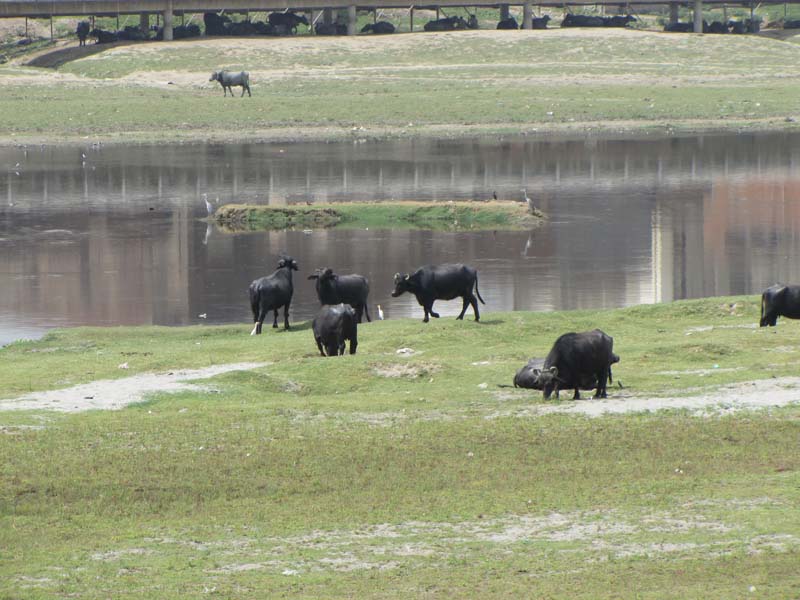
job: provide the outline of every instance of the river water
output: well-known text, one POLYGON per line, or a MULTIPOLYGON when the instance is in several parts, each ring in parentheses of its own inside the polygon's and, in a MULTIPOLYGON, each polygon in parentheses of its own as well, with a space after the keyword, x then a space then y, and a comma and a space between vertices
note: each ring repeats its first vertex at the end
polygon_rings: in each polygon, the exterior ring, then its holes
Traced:
MULTIPOLYGON (((461 261, 477 267, 484 312, 617 307, 695 297, 759 292, 774 281, 800 282, 800 134, 774 133, 546 141, 521 138, 332 143, 54 147, 0 148, 0 343, 38 335, 53 326, 220 323, 242 323, 244 333, 252 319, 245 292, 251 280, 273 271, 279 252, 289 252, 302 267, 296 275, 293 320, 310 318, 318 306, 308 275, 317 267, 330 266, 340 273, 360 272, 371 280, 371 310, 379 303, 388 318, 423 316, 413 297, 390 298, 392 275, 428 263, 461 261), (313 230, 228 234, 206 225, 205 193, 211 200, 279 204, 357 200, 483 200, 496 193, 501 200, 520 201, 524 190, 551 217, 545 225, 532 231, 451 233, 398 230, 313 230)), ((443 316, 458 314, 460 300, 436 304, 443 316)))

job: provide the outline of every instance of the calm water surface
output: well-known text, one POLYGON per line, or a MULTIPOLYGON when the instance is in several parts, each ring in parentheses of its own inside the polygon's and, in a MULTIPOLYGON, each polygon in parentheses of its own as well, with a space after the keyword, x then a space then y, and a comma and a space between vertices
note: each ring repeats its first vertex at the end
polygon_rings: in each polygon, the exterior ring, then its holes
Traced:
MULTIPOLYGON (((392 274, 432 262, 462 261, 477 266, 486 311, 604 308, 716 295, 754 293, 777 280, 800 282, 800 134, 729 135, 651 139, 534 141, 523 139, 326 143, 53 148, 0 148, 0 343, 37 335, 52 326, 141 324, 242 323, 244 332, 251 318, 245 292, 250 281, 274 270, 277 255, 285 250, 299 261, 292 318, 308 319, 318 306, 308 276, 318 266, 331 266, 341 273, 358 272, 371 278, 371 307, 381 304, 388 318, 423 315, 412 296, 391 299, 392 274), (543 228, 521 232, 435 233, 424 231, 321 230, 228 234, 205 225, 204 192, 213 200, 277 204, 385 199, 482 200, 496 192, 501 199, 521 200, 523 188, 551 218, 543 228)), ((443 315, 458 314, 460 300, 437 305, 443 315)))

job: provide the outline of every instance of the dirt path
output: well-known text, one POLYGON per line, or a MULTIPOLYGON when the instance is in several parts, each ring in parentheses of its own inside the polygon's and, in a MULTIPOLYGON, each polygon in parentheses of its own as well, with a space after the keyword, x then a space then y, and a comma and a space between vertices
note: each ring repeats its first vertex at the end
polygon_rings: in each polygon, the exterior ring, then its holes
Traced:
MULTIPOLYGON (((687 410, 697 416, 731 413, 746 410, 774 408, 800 403, 800 377, 784 377, 722 386, 698 395, 675 397, 643 397, 617 393, 609 388, 610 398, 599 400, 588 398, 576 401, 563 401, 558 404, 537 404, 517 410, 498 411, 490 415, 490 418, 509 416, 523 417, 557 413, 575 414, 593 417, 616 414, 655 412, 662 410, 687 410)), ((537 402, 541 400, 541 392, 531 390, 531 394, 536 394, 537 402)), ((500 393, 496 397, 509 399, 512 395, 500 393)), ((571 393, 565 396, 571 397, 571 393)))
POLYGON ((214 366, 195 370, 177 370, 159 374, 152 373, 142 374, 115 380, 100 380, 63 389, 33 393, 13 399, 0 400, 0 411, 9 410, 49 410, 63 412, 79 412, 96 409, 116 410, 144 400, 147 394, 158 392, 171 392, 207 390, 208 386, 190 382, 234 371, 257 369, 269 363, 234 363, 214 366))

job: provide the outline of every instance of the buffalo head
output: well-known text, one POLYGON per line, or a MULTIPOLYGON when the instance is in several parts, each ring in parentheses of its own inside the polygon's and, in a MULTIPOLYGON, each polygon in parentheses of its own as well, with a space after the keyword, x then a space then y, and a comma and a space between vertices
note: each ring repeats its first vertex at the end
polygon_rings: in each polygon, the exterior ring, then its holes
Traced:
POLYGON ((394 289, 390 296, 397 297, 408 291, 411 291, 411 286, 409 285, 410 279, 410 275, 406 273, 396 273, 394 276, 394 289))
POLYGON ((535 380, 537 389, 543 389, 544 399, 548 400, 560 381, 561 381, 558 377, 558 367, 553 366, 548 369, 540 371, 536 368, 534 371, 535 380))
POLYGON ((287 267, 293 270, 299 270, 298 263, 291 257, 287 255, 282 255, 278 263, 278 268, 282 268, 287 267))
POLYGON ((212 73, 210 78, 209 81, 219 81, 220 79, 221 72, 216 71, 212 73))

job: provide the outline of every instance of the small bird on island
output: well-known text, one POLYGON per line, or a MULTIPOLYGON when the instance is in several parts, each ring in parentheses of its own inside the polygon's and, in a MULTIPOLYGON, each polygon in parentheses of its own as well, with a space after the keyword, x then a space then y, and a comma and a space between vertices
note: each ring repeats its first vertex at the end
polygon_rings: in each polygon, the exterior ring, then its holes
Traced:
POLYGON ((494 200, 497 201, 498 199, 496 192, 497 191, 493 191, 493 194, 492 195, 494 200))
POLYGON ((208 200, 206 192, 205 194, 204 192, 203 196, 208 215, 213 215, 215 211, 214 205, 208 200))

